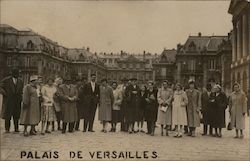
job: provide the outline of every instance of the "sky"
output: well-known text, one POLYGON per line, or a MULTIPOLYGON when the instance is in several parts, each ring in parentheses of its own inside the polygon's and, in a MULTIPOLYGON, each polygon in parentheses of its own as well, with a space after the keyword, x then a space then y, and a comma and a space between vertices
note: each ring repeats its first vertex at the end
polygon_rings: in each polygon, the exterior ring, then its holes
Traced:
POLYGON ((131 53, 142 53, 144 50, 153 53, 161 53, 164 48, 171 49, 176 47, 178 43, 184 44, 189 35, 197 35, 200 31, 204 36, 219 35, 226 35, 232 28, 231 18, 233 17, 227 12, 229 7, 230 1, 141 1, 92 1, 70 0, 55 0, 51 1, 47 0, 2 0, 0 3, 0 23, 10 25, 19 30, 29 28, 38 33, 66 47, 75 48, 90 47, 91 52, 97 52, 116 53, 122 50, 131 53))

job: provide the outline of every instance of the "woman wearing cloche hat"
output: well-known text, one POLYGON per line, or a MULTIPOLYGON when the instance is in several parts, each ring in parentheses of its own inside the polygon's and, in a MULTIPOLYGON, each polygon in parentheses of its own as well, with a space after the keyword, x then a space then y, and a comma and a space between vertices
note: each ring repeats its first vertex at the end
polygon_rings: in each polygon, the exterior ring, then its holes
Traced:
POLYGON ((39 124, 40 120, 40 104, 39 97, 40 93, 37 88, 39 77, 36 75, 32 75, 30 78, 30 83, 28 84, 24 87, 23 98, 23 102, 21 111, 20 122, 21 125, 24 125, 24 136, 28 136, 27 128, 29 125, 31 126, 30 135, 36 135, 35 130, 35 126, 39 124))

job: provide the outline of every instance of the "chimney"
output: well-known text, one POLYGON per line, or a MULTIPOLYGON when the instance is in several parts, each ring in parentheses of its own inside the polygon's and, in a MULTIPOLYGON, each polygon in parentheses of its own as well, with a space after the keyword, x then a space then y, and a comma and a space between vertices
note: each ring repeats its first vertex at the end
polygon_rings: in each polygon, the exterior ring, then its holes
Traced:
POLYGON ((123 54, 123 50, 121 50, 121 54, 123 54))
POLYGON ((145 49, 143 52, 144 56, 146 53, 145 49))
POLYGON ((199 32, 198 35, 200 38, 202 36, 201 32, 199 32))
POLYGON ((88 46, 86 50, 89 52, 90 50, 90 48, 88 46))

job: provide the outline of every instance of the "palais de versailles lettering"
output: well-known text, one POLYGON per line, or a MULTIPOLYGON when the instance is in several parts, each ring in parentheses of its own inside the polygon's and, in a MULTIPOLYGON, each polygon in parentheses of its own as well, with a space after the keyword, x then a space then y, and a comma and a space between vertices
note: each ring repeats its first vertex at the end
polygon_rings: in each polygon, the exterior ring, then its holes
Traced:
POLYGON ((226 92, 231 90, 232 81, 241 83, 246 93, 250 87, 250 79, 249 81, 250 70, 250 2, 246 0, 232 0, 228 12, 233 15, 233 29, 228 35, 222 36, 204 36, 200 33, 194 36, 189 36, 184 44, 177 44, 176 49, 164 49, 161 54, 150 53, 145 51, 141 54, 130 53, 123 51, 119 53, 101 53, 91 52, 89 47, 85 48, 67 48, 31 30, 18 30, 11 26, 6 24, 0 24, 0 79, 6 76, 13 67, 20 69, 22 78, 26 84, 30 75, 37 74, 42 76, 46 81, 46 78, 57 75, 62 77, 69 75, 73 78, 85 77, 89 79, 91 74, 96 73, 98 82, 104 77, 111 81, 119 81, 126 78, 127 79, 134 77, 141 83, 152 80, 158 83, 166 79, 172 82, 179 82, 183 84, 187 83, 189 79, 194 79, 200 87, 206 85, 208 81, 213 80, 221 84, 226 92))

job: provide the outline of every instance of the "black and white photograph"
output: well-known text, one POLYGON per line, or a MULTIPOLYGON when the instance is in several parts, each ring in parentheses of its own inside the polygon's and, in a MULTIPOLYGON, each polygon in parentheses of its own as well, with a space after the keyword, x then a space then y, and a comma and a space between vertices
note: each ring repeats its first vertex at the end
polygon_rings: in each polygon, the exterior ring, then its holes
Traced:
POLYGON ((121 160, 134 161, 250 161, 250 9, 250 0, 0 0, 0 161, 29 161, 69 161, 73 160, 94 161, 98 160, 111 161, 121 160))

